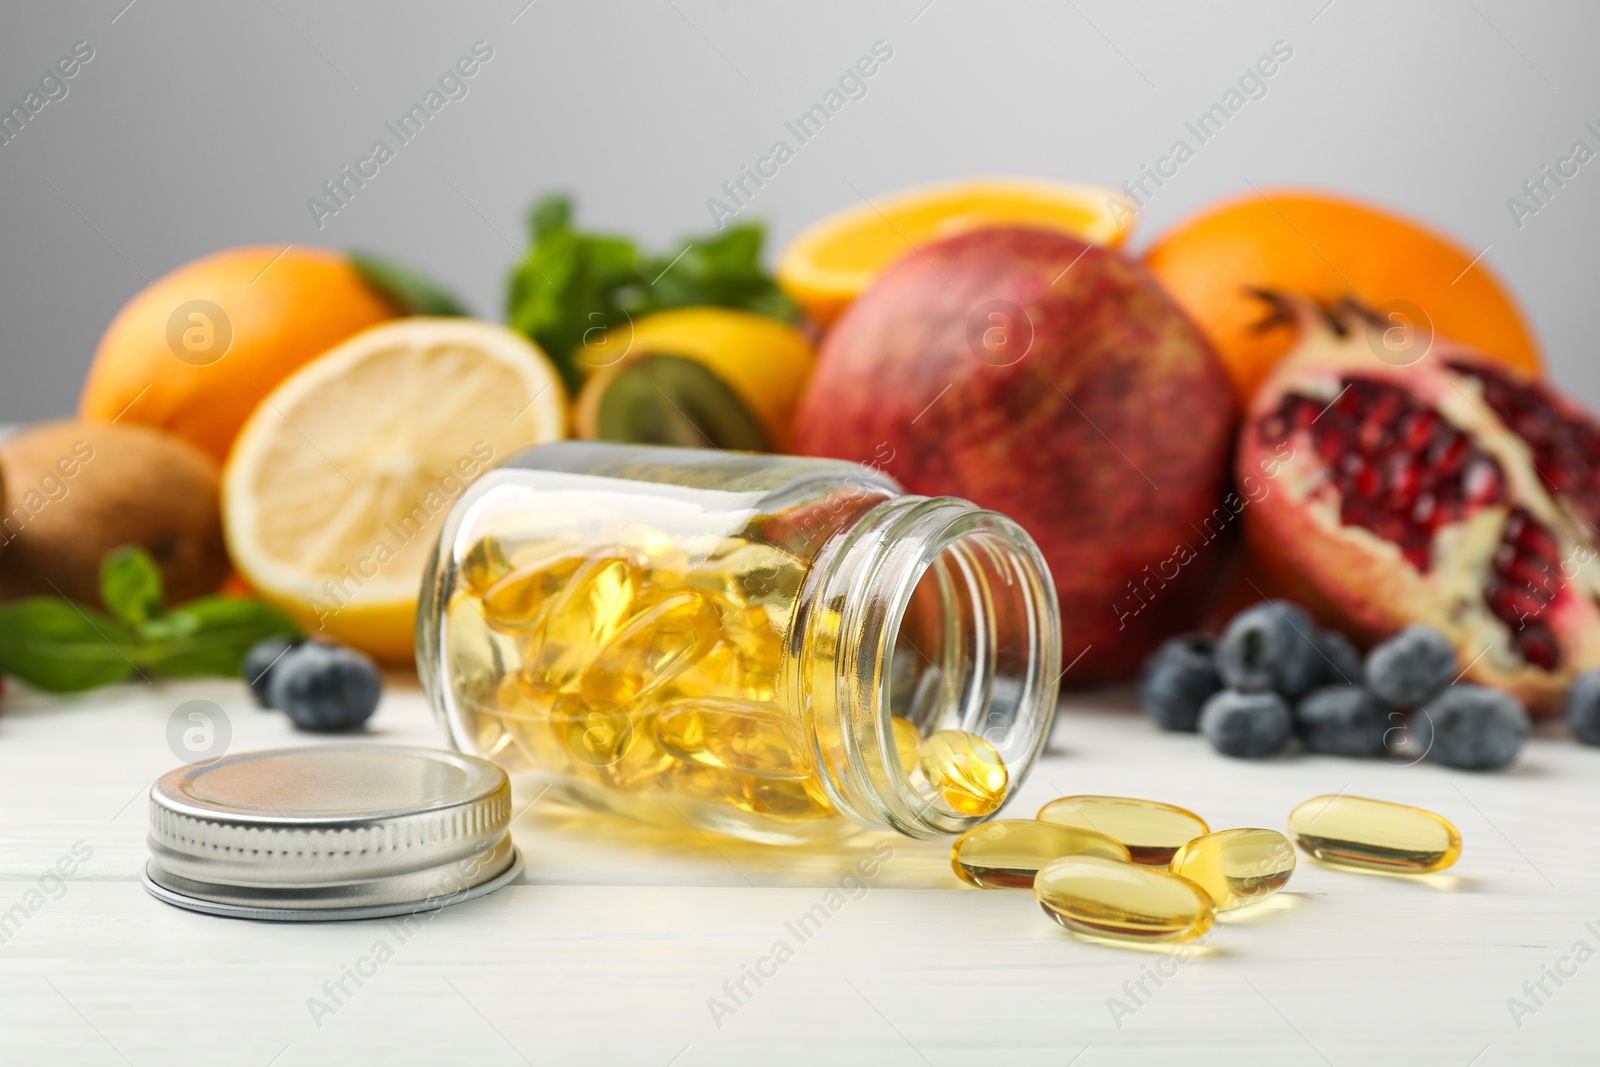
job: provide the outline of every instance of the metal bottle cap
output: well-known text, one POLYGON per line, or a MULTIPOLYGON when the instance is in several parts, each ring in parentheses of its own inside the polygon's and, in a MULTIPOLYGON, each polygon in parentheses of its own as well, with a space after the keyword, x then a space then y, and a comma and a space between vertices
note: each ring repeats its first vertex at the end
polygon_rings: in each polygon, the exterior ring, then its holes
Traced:
POLYGON ((508 830, 511 812, 510 786, 505 771, 485 760, 450 752, 372 744, 347 744, 272 750, 232 755, 202 766, 180 767, 159 779, 150 791, 149 846, 151 854, 142 879, 147 890, 167 903, 211 914, 258 919, 300 921, 370 918, 438 908, 486 894, 513 880, 522 866, 508 830))

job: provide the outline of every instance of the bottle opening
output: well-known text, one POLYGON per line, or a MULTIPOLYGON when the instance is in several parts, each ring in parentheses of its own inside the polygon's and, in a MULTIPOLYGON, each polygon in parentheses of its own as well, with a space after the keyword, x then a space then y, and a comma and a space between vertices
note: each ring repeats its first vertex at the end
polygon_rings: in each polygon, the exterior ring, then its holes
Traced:
POLYGON ((1044 744, 1054 710, 1059 681, 1060 644, 1058 607, 1046 566, 1028 535, 1005 517, 950 498, 901 498, 879 506, 844 536, 832 557, 819 560, 811 596, 801 602, 808 636, 799 674, 817 743, 818 763, 838 795, 836 802, 859 821, 888 826, 918 838, 959 832, 992 814, 1019 788, 1044 744), (941 759, 955 759, 951 780, 940 779, 941 759), (1003 798, 983 795, 1003 780, 1003 798), (920 761, 913 745, 930 757, 920 761))

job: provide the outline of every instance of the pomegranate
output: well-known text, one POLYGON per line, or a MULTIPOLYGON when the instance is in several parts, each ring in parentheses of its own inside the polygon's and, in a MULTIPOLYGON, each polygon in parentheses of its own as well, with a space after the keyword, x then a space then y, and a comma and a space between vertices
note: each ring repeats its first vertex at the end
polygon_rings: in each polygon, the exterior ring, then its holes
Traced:
POLYGON ((1351 305, 1333 312, 1295 303, 1301 338, 1297 349, 1256 394, 1241 431, 1238 470, 1269 472, 1272 489, 1246 512, 1246 540, 1282 590, 1306 603, 1328 622, 1374 641, 1412 623, 1425 623, 1448 635, 1472 679, 1512 692, 1535 711, 1554 712, 1578 670, 1600 666, 1600 565, 1595 564, 1600 522, 1600 426, 1575 404, 1524 373, 1439 337, 1418 361, 1409 363, 1385 346, 1384 326, 1370 312, 1351 305))
POLYGON ((1237 411, 1226 376, 1203 337, 1138 262, 1055 232, 1000 227, 960 235, 910 252, 855 301, 827 335, 798 413, 795 434, 801 452, 875 463, 914 493, 957 495, 1011 516, 1034 537, 1051 566, 1061 603, 1068 684, 1126 676, 1159 641, 1191 623, 1217 569, 1195 560, 1234 516, 1221 507, 1237 411))

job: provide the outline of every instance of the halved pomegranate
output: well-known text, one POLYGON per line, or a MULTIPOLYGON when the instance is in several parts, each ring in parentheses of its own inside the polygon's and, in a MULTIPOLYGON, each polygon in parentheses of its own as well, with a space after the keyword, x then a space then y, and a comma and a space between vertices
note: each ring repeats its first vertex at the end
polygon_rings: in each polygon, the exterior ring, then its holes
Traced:
POLYGON ((1361 308, 1327 309, 1294 304, 1301 334, 1297 349, 1259 390, 1244 423, 1237 458, 1239 477, 1265 477, 1268 488, 1245 513, 1248 542, 1281 591, 1301 599, 1327 622, 1372 642, 1414 622, 1432 625, 1450 637, 1472 679, 1511 691, 1536 711, 1556 711, 1576 672, 1600 665, 1600 562, 1600 426, 1578 406, 1545 385, 1440 337, 1419 361, 1404 366, 1384 345, 1384 326, 1361 308))

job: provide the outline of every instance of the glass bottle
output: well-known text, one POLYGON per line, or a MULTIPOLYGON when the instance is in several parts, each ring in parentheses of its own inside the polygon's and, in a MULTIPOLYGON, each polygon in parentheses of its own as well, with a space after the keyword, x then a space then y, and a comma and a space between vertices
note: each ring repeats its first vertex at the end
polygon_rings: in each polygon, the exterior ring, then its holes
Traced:
POLYGON ((869 826, 923 838, 958 833, 987 818, 1020 785, 1043 745, 1053 718, 1060 673, 1060 623, 1053 583, 1032 539, 1010 519, 957 498, 909 496, 876 468, 831 460, 587 442, 560 442, 527 450, 475 482, 453 506, 423 582, 416 655, 425 690, 456 747, 500 762, 517 780, 531 774, 550 779, 551 793, 585 807, 771 843, 803 843, 869 826))

